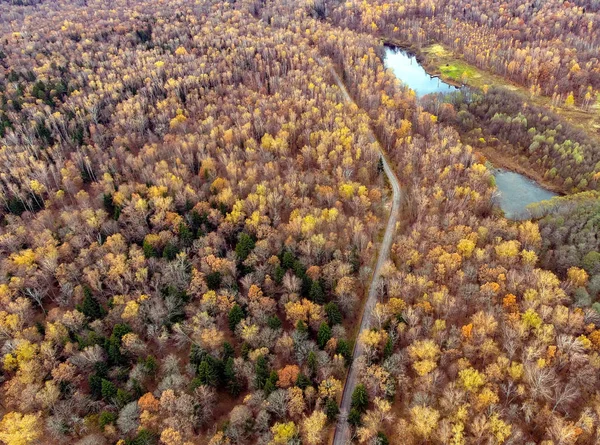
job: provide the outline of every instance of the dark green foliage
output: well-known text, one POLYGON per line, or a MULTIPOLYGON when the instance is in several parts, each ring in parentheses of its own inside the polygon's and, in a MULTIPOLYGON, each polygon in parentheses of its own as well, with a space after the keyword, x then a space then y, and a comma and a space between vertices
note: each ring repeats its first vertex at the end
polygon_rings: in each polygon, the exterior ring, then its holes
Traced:
POLYGON ((130 393, 124 390, 119 388, 116 395, 116 400, 117 406, 122 407, 133 400, 133 399, 130 393))
POLYGON ((244 360, 246 360, 248 359, 248 355, 251 349, 250 345, 246 343, 243 343, 241 347, 241 355, 244 360))
POLYGON ((241 385, 237 376, 235 372, 234 363, 234 359, 230 356, 225 363, 224 373, 224 377, 227 388, 229 392, 232 396, 237 397, 241 392, 241 385))
POLYGON ((235 355, 235 351, 232 345, 228 342, 224 342, 223 347, 223 360, 227 360, 228 358, 236 356, 235 355))
POLYGON ((330 325, 333 326, 337 324, 341 324, 343 319, 341 312, 336 303, 330 302, 325 305, 324 309, 330 325))
POLYGON ((361 412, 360 412, 356 409, 352 408, 349 413, 348 416, 347 420, 349 424, 355 427, 360 426, 361 424, 361 412))
POLYGON ((389 445, 389 441, 386 435, 382 432, 378 432, 375 443, 375 445, 389 445))
POLYGON ((222 279, 221 274, 221 273, 217 271, 218 272, 213 272, 207 275, 206 276, 206 281, 208 288, 212 290, 216 290, 220 288, 222 279))
POLYGON ((149 375, 153 375, 158 369, 158 363, 155 357, 150 355, 146 357, 146 358, 143 362, 143 364, 146 370, 149 375))
POLYGON ((269 376, 264 386, 264 391, 266 396, 267 396, 277 388, 278 375, 276 371, 272 371, 269 376))
POLYGON ((128 333, 132 332, 132 330, 130 326, 126 324, 116 324, 113 329, 111 337, 115 337, 119 340, 128 333))
POLYGON ((301 320, 299 320, 296 325, 296 330, 301 333, 306 333, 308 332, 308 328, 305 322, 301 320))
POLYGON ((194 234, 186 224, 182 222, 179 226, 179 238, 183 246, 188 247, 192 245, 194 238, 194 234))
POLYGON ((316 280, 317 281, 312 281, 309 293, 309 299, 314 302, 318 304, 323 304, 325 301, 325 293, 323 290, 320 282, 316 280))
POLYGON ((143 244, 143 248, 144 256, 147 258, 158 257, 158 253, 157 251, 148 241, 144 240, 143 244))
POLYGON ((117 394, 117 388, 113 383, 108 380, 104 379, 102 379, 101 384, 101 394, 103 399, 107 402, 112 402, 113 399, 116 398, 117 394))
POLYGON ((317 335, 317 342, 320 348, 323 349, 332 336, 332 332, 331 329, 327 323, 323 322, 320 326, 317 335))
POLYGON ((295 385, 300 388, 304 390, 305 389, 309 386, 311 386, 311 381, 309 377, 304 374, 300 373, 297 378, 295 385))
POLYGON ((117 418, 117 414, 113 412, 103 411, 102 411, 99 416, 98 421, 100 427, 103 428, 107 425, 115 422, 117 418))
POLYGON ((285 269, 279 265, 277 265, 274 272, 274 279, 276 283, 276 284, 281 285, 284 275, 285 277, 286 270, 287 269, 285 269))
POLYGON ((245 233, 241 233, 239 237, 239 241, 236 245, 235 250, 237 256, 240 262, 245 261, 248 256, 255 246, 255 242, 249 235, 245 233))
POLYGON ((125 445, 156 445, 158 442, 158 435, 151 431, 144 429, 140 429, 137 434, 135 438, 131 439, 125 439, 125 445))
POLYGON ((97 374, 91 374, 88 378, 88 382, 90 390, 90 394, 95 398, 100 398, 102 395, 102 382, 103 378, 97 374))
POLYGON ((86 286, 83 289, 84 294, 84 298, 82 303, 78 309, 91 320, 95 320, 104 316, 106 311, 101 307, 99 303, 92 294, 91 290, 86 286))
POLYGON ((358 384, 354 390, 352 395, 351 408, 355 409, 361 413, 365 412, 367 408, 369 403, 367 390, 363 384, 358 384))
POLYGON ((163 250, 162 256, 169 261, 170 261, 174 260, 179 252, 179 248, 173 243, 169 242, 165 246, 163 250))
POLYGON ((244 312, 240 306, 236 304, 230 309, 228 316, 229 329, 230 327, 231 331, 235 331, 235 329, 237 325, 245 316, 244 312))
POLYGON ((201 385, 217 386, 219 381, 218 364, 216 360, 211 355, 207 355, 205 359, 201 362, 198 368, 198 372, 196 380, 201 385))
POLYGON ((94 365, 94 369, 96 374, 101 377, 104 378, 108 376, 109 367, 107 363, 103 361, 99 361, 101 362, 96 362, 94 365))
POLYGON ((126 363, 126 358, 121 352, 120 345, 121 347, 121 340, 124 335, 131 332, 131 328, 125 324, 117 324, 114 328, 110 338, 105 341, 105 348, 107 352, 109 358, 109 362, 114 365, 121 365, 126 363))
POLYGON ((189 357, 191 365, 192 364, 196 366, 200 366, 198 365, 206 358, 207 354, 208 353, 201 348, 201 347, 194 343, 191 347, 189 357))
POLYGON ((316 374, 318 365, 317 358, 317 357, 314 351, 310 351, 307 357, 307 365, 309 372, 310 377, 314 377, 316 374))
POLYGON ((347 365, 348 365, 352 357, 352 349, 350 345, 346 340, 340 339, 337 344, 336 353, 341 354, 345 359, 347 365))
POLYGON ((22 200, 15 196, 11 196, 13 197, 8 198, 8 201, 6 205, 8 211, 12 214, 20 216, 26 209, 26 208, 22 200))
POLYGON ((386 359, 390 357, 393 353, 393 343, 391 338, 389 336, 388 338, 383 351, 383 355, 384 359, 386 359))
POLYGON ((261 356, 256 360, 255 367, 255 386, 259 389, 263 389, 265 386, 270 374, 269 372, 267 359, 263 356, 261 356))
POLYGON ((281 265, 285 270, 289 269, 293 267, 296 261, 296 259, 294 255, 291 251, 287 250, 286 250, 283 255, 281 261, 281 265))
POLYGON ((272 315, 274 316, 269 317, 267 321, 268 326, 272 329, 277 329, 281 328, 282 324, 281 320, 276 315, 272 315))
POLYGON ((339 413, 339 408, 337 402, 333 399, 328 399, 326 403, 325 410, 325 412, 327 416, 329 422, 334 422, 336 419, 339 413))

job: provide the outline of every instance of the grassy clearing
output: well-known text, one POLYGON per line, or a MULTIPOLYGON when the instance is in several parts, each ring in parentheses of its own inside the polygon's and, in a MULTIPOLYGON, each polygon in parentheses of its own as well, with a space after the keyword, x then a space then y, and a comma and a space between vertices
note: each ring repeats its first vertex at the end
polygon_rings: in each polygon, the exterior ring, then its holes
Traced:
POLYGON ((479 89, 489 86, 501 86, 511 90, 521 95, 525 103, 530 103, 547 108, 562 116, 567 121, 583 129, 596 138, 600 136, 600 109, 597 105, 588 111, 578 107, 553 107, 551 98, 546 96, 532 95, 528 89, 510 82, 503 77, 478 68, 466 62, 455 55, 450 50, 439 44, 434 44, 421 49, 419 52, 422 57, 422 63, 429 73, 440 76, 445 81, 455 84, 466 84, 479 89))

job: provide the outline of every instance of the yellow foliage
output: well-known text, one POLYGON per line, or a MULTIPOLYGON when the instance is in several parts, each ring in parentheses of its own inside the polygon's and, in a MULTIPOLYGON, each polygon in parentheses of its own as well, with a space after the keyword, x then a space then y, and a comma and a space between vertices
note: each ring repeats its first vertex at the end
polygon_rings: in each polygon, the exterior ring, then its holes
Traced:
POLYGON ((37 442, 41 436, 42 432, 41 428, 42 424, 39 414, 22 414, 18 412, 9 412, 4 416, 0 422, 0 440, 7 445, 29 445, 37 442))
POLYGON ((502 259, 508 259, 513 258, 519 255, 521 244, 518 240, 512 240, 510 241, 506 241, 501 243, 495 247, 495 251, 497 256, 502 259))
POLYGON ((126 320, 134 318, 138 315, 139 308, 140 304, 133 300, 128 302, 127 303, 121 315, 122 318, 126 320))
POLYGON ((481 373, 473 368, 468 368, 460 371, 459 374, 459 378, 460 382, 465 389, 472 392, 476 391, 485 384, 485 376, 481 373))
POLYGON ((294 422, 290 422, 284 423, 275 423, 271 429, 271 431, 273 434, 273 439, 272 444, 280 444, 285 445, 293 438, 298 435, 298 430, 294 422))
POLYGON ((522 320, 525 326, 529 328, 533 328, 535 329, 539 328, 542 324, 542 320, 540 316, 532 309, 530 307, 522 316, 522 320))
POLYGON ((176 49, 175 54, 179 56, 184 55, 188 54, 187 53, 186 49, 182 46, 180 46, 176 49))
POLYGON ((574 286, 581 287, 586 285, 589 277, 586 271, 582 269, 576 267, 572 267, 568 269, 567 275, 569 280, 574 286))
POLYGON ((309 445, 316 445, 322 443, 322 436, 323 430, 325 426, 327 417, 323 411, 318 410, 313 412, 312 414, 303 421, 303 428, 305 435, 305 442, 309 445))
POLYGON ((431 436, 432 432, 436 429, 440 416, 439 412, 434 409, 422 405, 418 405, 413 407, 410 411, 412 423, 412 427, 415 433, 422 438, 427 439, 431 436))
POLYGON ((474 242, 471 240, 467 239, 463 239, 458 243, 457 248, 458 250, 461 255, 466 258, 470 258, 476 246, 474 242))
POLYGON ((500 419, 497 413, 494 413, 489 420, 490 425, 490 429, 497 441, 497 443, 502 444, 510 435, 512 431, 512 427, 500 419))

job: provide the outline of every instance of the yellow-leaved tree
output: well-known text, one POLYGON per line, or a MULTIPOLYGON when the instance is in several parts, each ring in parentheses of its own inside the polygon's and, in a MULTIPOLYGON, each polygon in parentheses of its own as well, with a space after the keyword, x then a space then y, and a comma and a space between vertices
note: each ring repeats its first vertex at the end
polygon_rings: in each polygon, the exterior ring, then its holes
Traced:
POLYGON ((27 445, 35 443, 41 436, 42 432, 41 427, 41 422, 38 414, 24 414, 17 412, 9 412, 4 416, 0 422, 0 440, 7 445, 27 445))

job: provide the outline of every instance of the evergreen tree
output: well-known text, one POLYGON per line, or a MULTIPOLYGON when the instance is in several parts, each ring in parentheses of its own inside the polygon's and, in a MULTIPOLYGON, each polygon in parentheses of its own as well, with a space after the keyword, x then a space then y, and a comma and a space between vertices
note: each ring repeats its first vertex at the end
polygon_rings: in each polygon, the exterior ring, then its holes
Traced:
POLYGON ((267 360, 264 356, 260 356, 257 360, 255 366, 255 386, 259 389, 263 389, 269 377, 269 373, 267 360))
POLYGON ((216 386, 218 382, 218 377, 217 372, 214 361, 207 357, 199 364, 198 371, 197 380, 200 385, 216 386))
POLYGON ((231 331, 235 331, 235 329, 238 323, 243 319, 245 315, 243 310, 242 309, 239 305, 235 304, 231 309, 228 314, 228 319, 229 327, 231 331))
POLYGON ((332 422, 336 419, 339 413, 339 409, 338 405, 335 400, 331 399, 328 399, 326 403, 325 410, 325 412, 329 421, 332 422))
POLYGON ((369 403, 367 390, 363 384, 358 384, 353 392, 351 402, 351 408, 355 409, 360 412, 364 412, 367 408, 369 403))
POLYGON ((322 288, 321 283, 317 280, 313 281, 312 282, 309 293, 309 299, 314 302, 318 304, 322 304, 325 303, 325 294, 322 288))
POLYGON ((231 395, 235 397, 239 395, 242 389, 236 374, 234 366, 234 359, 231 357, 229 357, 226 362, 224 370, 224 376, 227 388, 231 395))
POLYGON ((320 326, 317 335, 317 342, 320 348, 323 349, 332 336, 332 332, 331 329, 327 323, 323 322, 320 326))
POLYGON ((343 319, 342 315, 337 305, 332 302, 328 302, 324 308, 330 325, 333 326, 337 324, 341 324, 343 319))
POLYGON ((255 247, 255 242, 249 235, 245 233, 241 233, 238 243, 236 244, 235 251, 238 258, 241 263, 246 260, 248 256, 255 247))
POLYGON ((91 290, 86 286, 84 288, 84 298, 80 309, 82 313, 92 320, 98 319, 105 315, 105 312, 98 302, 92 294, 91 290))
POLYGON ((316 373, 317 369, 317 359, 316 355, 314 351, 310 351, 307 357, 307 364, 310 374, 311 378, 312 376, 313 378, 316 373))
POLYGON ((101 394, 103 399, 108 402, 112 402, 112 400, 116 397, 117 393, 117 387, 111 382, 105 379, 102 379, 101 384, 101 394))

